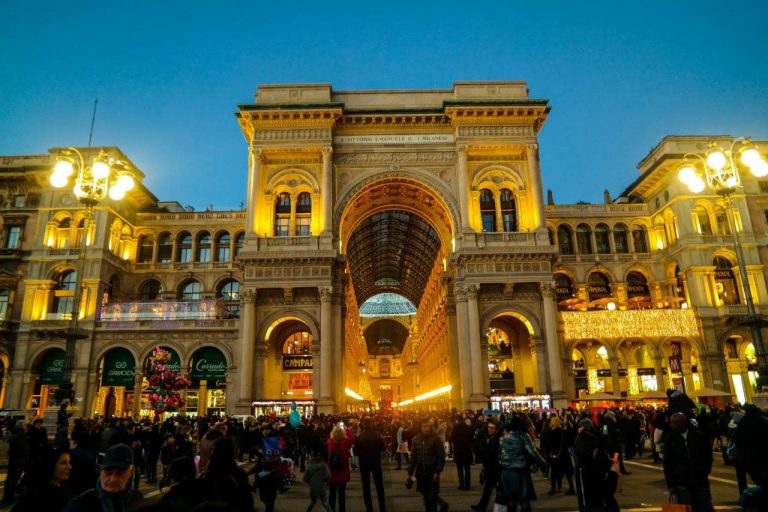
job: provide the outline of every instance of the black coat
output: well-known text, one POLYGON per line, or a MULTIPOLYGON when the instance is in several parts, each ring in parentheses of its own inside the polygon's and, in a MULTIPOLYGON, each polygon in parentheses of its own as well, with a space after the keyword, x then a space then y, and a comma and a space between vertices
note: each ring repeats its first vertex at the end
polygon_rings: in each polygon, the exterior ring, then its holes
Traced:
POLYGON ((445 452, 443 443, 435 433, 423 434, 421 433, 413 439, 411 455, 408 471, 409 475, 414 475, 418 478, 424 478, 430 476, 435 473, 441 473, 444 467, 445 459, 445 452))
POLYGON ((371 429, 365 429, 356 438, 354 442, 354 454, 358 457, 359 465, 365 468, 369 468, 381 466, 382 462, 382 453, 386 448, 383 438, 379 433, 371 429))
POLYGON ((472 464, 472 450, 474 438, 472 428, 462 420, 455 424, 451 434, 450 441, 453 445, 453 457, 456 464, 472 464))
POLYGON ((11 512, 62 512, 71 497, 70 493, 64 488, 50 484, 42 486, 32 485, 25 487, 18 502, 16 503, 11 512))
POLYGON ((670 429, 664 432, 663 439, 663 464, 666 483, 668 488, 672 489, 681 487, 690 489, 694 487, 709 487, 708 475, 710 474, 713 462, 711 444, 706 437, 697 430, 689 428, 687 432, 687 442, 683 435, 670 429))
POLYGON ((21 426, 14 426, 9 440, 8 454, 9 462, 9 467, 16 467, 14 468, 25 467, 29 462, 29 445, 26 434, 21 426))
POLYGON ((499 439, 499 435, 495 434, 491 436, 487 435, 480 440, 478 447, 478 454, 484 470, 485 470, 485 477, 490 479, 490 475, 498 475, 500 472, 500 467, 499 454, 500 450, 499 439))

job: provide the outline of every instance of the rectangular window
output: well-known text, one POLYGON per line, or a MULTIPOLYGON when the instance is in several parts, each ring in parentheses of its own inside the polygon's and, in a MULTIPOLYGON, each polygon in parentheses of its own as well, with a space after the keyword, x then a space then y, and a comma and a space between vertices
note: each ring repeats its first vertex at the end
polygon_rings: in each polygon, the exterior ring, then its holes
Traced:
POLYGON ((192 251, 191 247, 181 247, 179 250, 179 262, 186 263, 191 262, 192 260, 192 251))
POLYGON ((275 236, 289 236, 289 227, 290 219, 287 217, 279 217, 275 219, 275 236))
POLYGON ((482 213, 482 218, 483 232, 495 232, 495 213, 482 213))
POLYGON ((22 194, 18 195, 15 195, 13 201, 13 206, 17 208, 21 208, 25 207, 26 203, 26 196, 22 194))
POLYGON ((219 246, 217 252, 217 261, 222 262, 229 261, 230 259, 230 248, 227 246, 219 246))
POLYGON ((7 231, 5 248, 12 249, 16 249, 20 247, 21 237, 21 226, 10 226, 7 231))
POLYGON ((310 225, 311 217, 298 217, 296 221, 297 223, 297 236, 310 236, 310 225))
POLYGON ((198 250, 199 255, 198 260, 200 262, 210 262, 211 260, 211 249, 208 245, 208 247, 200 247, 198 250))

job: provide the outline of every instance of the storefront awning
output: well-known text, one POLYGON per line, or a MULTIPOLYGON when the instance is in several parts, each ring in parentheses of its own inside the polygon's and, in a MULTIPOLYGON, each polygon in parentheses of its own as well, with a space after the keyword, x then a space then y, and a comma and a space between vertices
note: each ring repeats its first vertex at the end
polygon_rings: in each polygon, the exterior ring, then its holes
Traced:
POLYGON ((60 385, 62 381, 65 364, 66 355, 64 350, 56 348, 47 352, 44 356, 40 364, 40 383, 44 385, 60 385))
POLYGON ((227 362, 223 353, 218 349, 211 347, 204 347, 197 351, 193 356, 191 372, 191 377, 193 381, 199 381, 203 380, 210 381, 224 380, 226 375, 227 367, 227 362))
POLYGON ((117 348, 111 350, 105 355, 104 360, 102 374, 102 386, 133 386, 135 383, 135 359, 131 352, 124 348, 117 348))

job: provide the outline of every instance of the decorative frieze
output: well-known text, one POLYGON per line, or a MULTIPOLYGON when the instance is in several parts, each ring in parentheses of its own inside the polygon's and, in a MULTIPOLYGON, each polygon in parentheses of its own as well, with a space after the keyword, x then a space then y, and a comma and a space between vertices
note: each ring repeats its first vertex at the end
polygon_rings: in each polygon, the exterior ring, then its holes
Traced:
POLYGON ((460 137, 534 137, 533 127, 529 125, 508 125, 506 126, 460 126, 458 132, 460 137))
POLYGON ((337 153, 334 157, 334 163, 341 165, 375 165, 398 164, 444 164, 456 162, 456 153, 452 151, 425 151, 423 152, 371 152, 337 153))
POLYGON ((332 274, 329 266, 283 266, 270 266, 246 268, 245 273, 246 278, 252 279, 309 278, 328 277, 332 274))
POLYGON ((525 274, 530 273, 551 272, 551 267, 549 262, 545 261, 500 262, 488 261, 490 262, 479 262, 467 263, 465 266, 466 275, 481 274, 504 274, 521 273, 525 274))
POLYGON ((304 140, 327 140, 331 138, 331 130, 327 128, 317 128, 311 129, 283 129, 261 130, 256 130, 253 135, 253 142, 265 142, 270 141, 274 142, 304 140))

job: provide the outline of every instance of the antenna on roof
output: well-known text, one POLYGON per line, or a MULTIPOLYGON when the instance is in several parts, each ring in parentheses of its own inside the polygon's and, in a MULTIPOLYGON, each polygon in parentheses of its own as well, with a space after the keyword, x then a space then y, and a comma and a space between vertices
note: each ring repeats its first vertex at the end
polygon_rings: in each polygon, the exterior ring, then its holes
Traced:
POLYGON ((94 127, 96 111, 98 101, 97 97, 94 102, 94 106, 92 115, 92 119, 91 123, 89 136, 88 147, 91 147, 93 131, 94 127))

